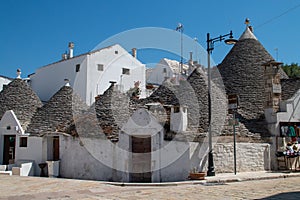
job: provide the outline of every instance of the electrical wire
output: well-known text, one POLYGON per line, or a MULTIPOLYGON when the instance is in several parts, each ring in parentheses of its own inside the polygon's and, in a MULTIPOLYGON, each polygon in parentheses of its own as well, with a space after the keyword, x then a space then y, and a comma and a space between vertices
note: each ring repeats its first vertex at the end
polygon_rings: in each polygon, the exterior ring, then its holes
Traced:
POLYGON ((299 6, 300 8, 300 4, 297 5, 291 8, 277 16, 274 17, 261 24, 257 26, 256 25, 256 29, 257 29, 269 23, 270 23, 275 20, 283 16, 284 15, 285 15, 294 10, 298 8, 299 6))

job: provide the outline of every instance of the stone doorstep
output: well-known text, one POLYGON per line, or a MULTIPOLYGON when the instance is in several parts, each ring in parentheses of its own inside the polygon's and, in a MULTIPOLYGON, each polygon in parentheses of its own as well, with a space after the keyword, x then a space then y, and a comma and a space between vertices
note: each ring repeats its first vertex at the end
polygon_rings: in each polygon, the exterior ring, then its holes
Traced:
POLYGON ((12 171, 0 171, 0 175, 10 175, 11 176, 12 175, 12 171))

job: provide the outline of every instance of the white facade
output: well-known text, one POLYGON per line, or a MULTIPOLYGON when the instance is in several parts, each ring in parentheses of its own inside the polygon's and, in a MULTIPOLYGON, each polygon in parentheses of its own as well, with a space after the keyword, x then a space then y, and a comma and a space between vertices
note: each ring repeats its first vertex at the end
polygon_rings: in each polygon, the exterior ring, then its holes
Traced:
MULTIPOLYGON (((180 64, 178 61, 172 60, 165 58, 164 58, 160 60, 160 61, 156 66, 156 67, 152 69, 147 78, 147 83, 151 84, 160 85, 161 85, 163 81, 167 78, 175 78, 180 72, 180 64)), ((184 64, 183 66, 183 74, 185 74, 184 72, 188 72, 189 66, 184 64)))
MULTIPOLYGON (((3 164, 4 146, 4 136, 15 136, 23 133, 23 130, 20 124, 20 123, 12 110, 8 110, 10 111, 6 111, 4 115, 2 117, 0 123, 0 163, 3 164)), ((12 151, 13 156, 11 157, 15 157, 16 151, 12 151)), ((13 163, 15 161, 13 160, 9 162, 13 163)))
POLYGON ((188 125, 187 108, 182 106, 180 107, 173 107, 171 108, 170 123, 170 130, 177 132, 183 132, 187 130, 188 125))
MULTIPOLYGON (((280 136, 280 122, 300 122, 300 90, 298 90, 293 96, 293 97, 285 101, 280 102, 280 105, 279 112, 274 112, 273 108, 271 108, 265 109, 265 114, 266 120, 268 123, 268 128, 274 137, 273 138, 273 144, 276 144, 271 146, 271 155, 275 155, 276 151, 278 150, 277 148, 282 146, 284 145, 279 143, 283 141, 275 138, 280 136)), ((276 159, 272 159, 274 160, 271 160, 271 165, 272 169, 277 169, 278 165, 276 159)))
POLYGON ((156 119, 144 109, 140 109, 133 115, 123 127, 119 135, 119 141, 113 144, 110 140, 102 138, 94 138, 84 137, 76 138, 69 136, 61 136, 60 159, 60 176, 68 178, 88 179, 125 182, 134 182, 132 173, 151 173, 151 177, 150 182, 156 182, 179 181, 186 180, 192 168, 204 159, 199 157, 199 143, 193 143, 177 141, 164 141, 164 131, 162 126, 156 122, 156 119), (150 148, 151 151, 146 153, 137 153, 133 152, 133 137, 144 138, 150 138, 151 147, 150 148))
POLYGON ((28 140, 28 134, 25 134, 21 125, 19 121, 12 110, 10 110, 5 112, 5 113, 1 119, 0 124, 0 164, 8 164, 4 162, 4 154, 8 155, 7 154, 8 149, 6 148, 7 144, 5 144, 5 137, 10 136, 14 137, 14 142, 9 147, 9 161, 8 170, 12 170, 12 174, 24 176, 32 175, 36 174, 35 172, 38 168, 39 154, 41 154, 40 147, 38 141, 28 140), (20 138, 26 138, 27 143, 25 148, 21 145, 20 138))
POLYGON ((140 62, 119 45, 117 44, 105 48, 63 60, 38 69, 35 74, 30 76, 30 84, 33 90, 35 91, 42 101, 48 101, 59 89, 64 83, 64 79, 69 79, 71 86, 77 94, 78 93, 87 104, 90 105, 94 102, 96 96, 103 93, 110 85, 109 81, 116 81, 121 91, 125 92, 134 86, 134 82, 140 81, 140 87, 142 91, 141 97, 145 96, 145 65, 140 62))
POLYGON ((3 85, 6 85, 10 83, 11 81, 12 80, 6 77, 0 76, 0 91, 2 91, 3 87, 3 85))
POLYGON ((293 97, 285 101, 280 102, 280 112, 274 112, 273 108, 269 108, 265 110, 265 116, 267 121, 269 125, 269 127, 268 127, 270 131, 273 135, 278 136, 280 135, 280 130, 279 123, 282 122, 300 122, 300 104, 299 106, 300 98, 300 90, 298 90, 294 95, 293 97))

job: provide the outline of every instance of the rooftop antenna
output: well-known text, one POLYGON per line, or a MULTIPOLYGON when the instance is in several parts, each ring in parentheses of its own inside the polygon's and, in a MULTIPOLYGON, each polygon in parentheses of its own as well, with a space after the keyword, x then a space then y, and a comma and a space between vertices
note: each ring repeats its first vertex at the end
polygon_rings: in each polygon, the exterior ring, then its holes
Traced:
POLYGON ((180 33, 180 48, 181 46, 180 51, 181 55, 180 58, 181 56, 180 61, 180 68, 179 70, 181 74, 183 71, 183 33, 184 29, 183 24, 179 23, 178 24, 177 28, 176 26, 176 31, 179 31, 180 33))
POLYGON ((276 61, 278 61, 278 48, 273 49, 275 50, 276 54, 276 61))

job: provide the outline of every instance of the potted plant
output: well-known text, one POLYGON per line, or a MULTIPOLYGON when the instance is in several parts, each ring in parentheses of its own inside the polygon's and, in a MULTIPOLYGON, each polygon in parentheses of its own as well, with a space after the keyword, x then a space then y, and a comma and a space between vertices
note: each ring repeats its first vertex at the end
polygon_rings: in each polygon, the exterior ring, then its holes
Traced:
POLYGON ((204 180, 205 178, 206 173, 204 172, 200 172, 196 170, 198 169, 194 168, 189 174, 189 179, 194 180, 204 180))

